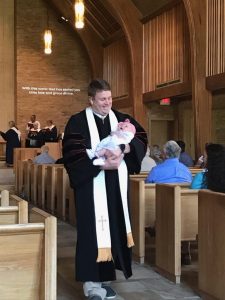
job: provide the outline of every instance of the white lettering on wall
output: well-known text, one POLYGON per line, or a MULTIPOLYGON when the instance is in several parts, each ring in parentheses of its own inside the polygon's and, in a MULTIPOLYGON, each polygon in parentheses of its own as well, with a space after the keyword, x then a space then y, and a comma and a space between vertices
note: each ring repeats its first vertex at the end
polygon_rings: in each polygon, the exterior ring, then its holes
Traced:
POLYGON ((68 88, 50 87, 40 87, 26 86, 22 86, 22 90, 27 93, 31 95, 42 95, 61 96, 71 96, 76 94, 74 93, 80 92, 80 89, 74 88, 68 88))

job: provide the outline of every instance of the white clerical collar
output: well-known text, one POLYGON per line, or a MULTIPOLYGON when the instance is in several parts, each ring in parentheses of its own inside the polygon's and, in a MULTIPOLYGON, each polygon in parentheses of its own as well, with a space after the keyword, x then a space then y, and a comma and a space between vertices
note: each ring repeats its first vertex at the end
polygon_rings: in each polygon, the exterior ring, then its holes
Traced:
POLYGON ((98 113, 96 113, 92 108, 93 113, 97 116, 103 120, 108 116, 106 115, 102 115, 98 113))

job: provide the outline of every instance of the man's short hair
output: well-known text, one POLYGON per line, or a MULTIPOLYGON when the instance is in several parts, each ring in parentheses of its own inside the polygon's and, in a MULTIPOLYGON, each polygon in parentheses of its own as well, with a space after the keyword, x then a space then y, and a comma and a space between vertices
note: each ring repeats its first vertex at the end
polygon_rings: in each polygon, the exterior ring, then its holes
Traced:
POLYGON ((169 141, 164 145, 163 149, 166 156, 166 158, 179 158, 181 150, 180 146, 175 142, 175 141, 171 140, 169 141))
POLYGON ((93 97, 95 96, 97 92, 106 91, 111 91, 111 89, 110 84, 106 81, 102 79, 95 79, 91 81, 88 87, 88 95, 89 97, 93 97))

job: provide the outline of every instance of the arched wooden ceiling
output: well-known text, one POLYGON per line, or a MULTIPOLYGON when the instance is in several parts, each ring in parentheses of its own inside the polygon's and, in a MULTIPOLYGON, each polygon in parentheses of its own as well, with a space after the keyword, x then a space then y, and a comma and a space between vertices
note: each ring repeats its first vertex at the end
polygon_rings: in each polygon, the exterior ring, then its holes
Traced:
MULTIPOLYGON (((106 1, 102 0, 84 0, 85 4, 85 18, 86 26, 90 26, 92 29, 98 36, 103 43, 111 39, 120 32, 122 31, 120 24, 117 20, 117 16, 111 11, 107 8, 106 1)), ((174 1, 175 0, 159 0, 155 1, 137 0, 127 0, 127 5, 133 5, 139 12, 142 17, 144 17, 154 12, 164 6, 174 1)), ((58 14, 63 16, 68 19, 72 26, 74 22, 74 4, 75 0, 44 0, 49 3, 54 7, 58 14)), ((120 0, 113 0, 118 1, 120 0)))

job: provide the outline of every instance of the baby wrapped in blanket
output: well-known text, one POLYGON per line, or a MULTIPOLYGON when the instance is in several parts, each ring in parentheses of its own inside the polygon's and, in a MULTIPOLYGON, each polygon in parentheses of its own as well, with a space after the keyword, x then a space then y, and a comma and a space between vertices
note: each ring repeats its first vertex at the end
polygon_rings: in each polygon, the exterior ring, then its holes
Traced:
POLYGON ((104 165, 106 157, 107 150, 115 150, 122 147, 119 146, 129 144, 134 137, 134 136, 136 132, 135 125, 131 124, 129 119, 127 119, 123 122, 118 122, 118 126, 116 131, 112 131, 110 135, 107 137, 101 140, 99 144, 97 145, 96 149, 87 149, 86 151, 90 159, 93 159, 93 165, 100 166, 104 165))

